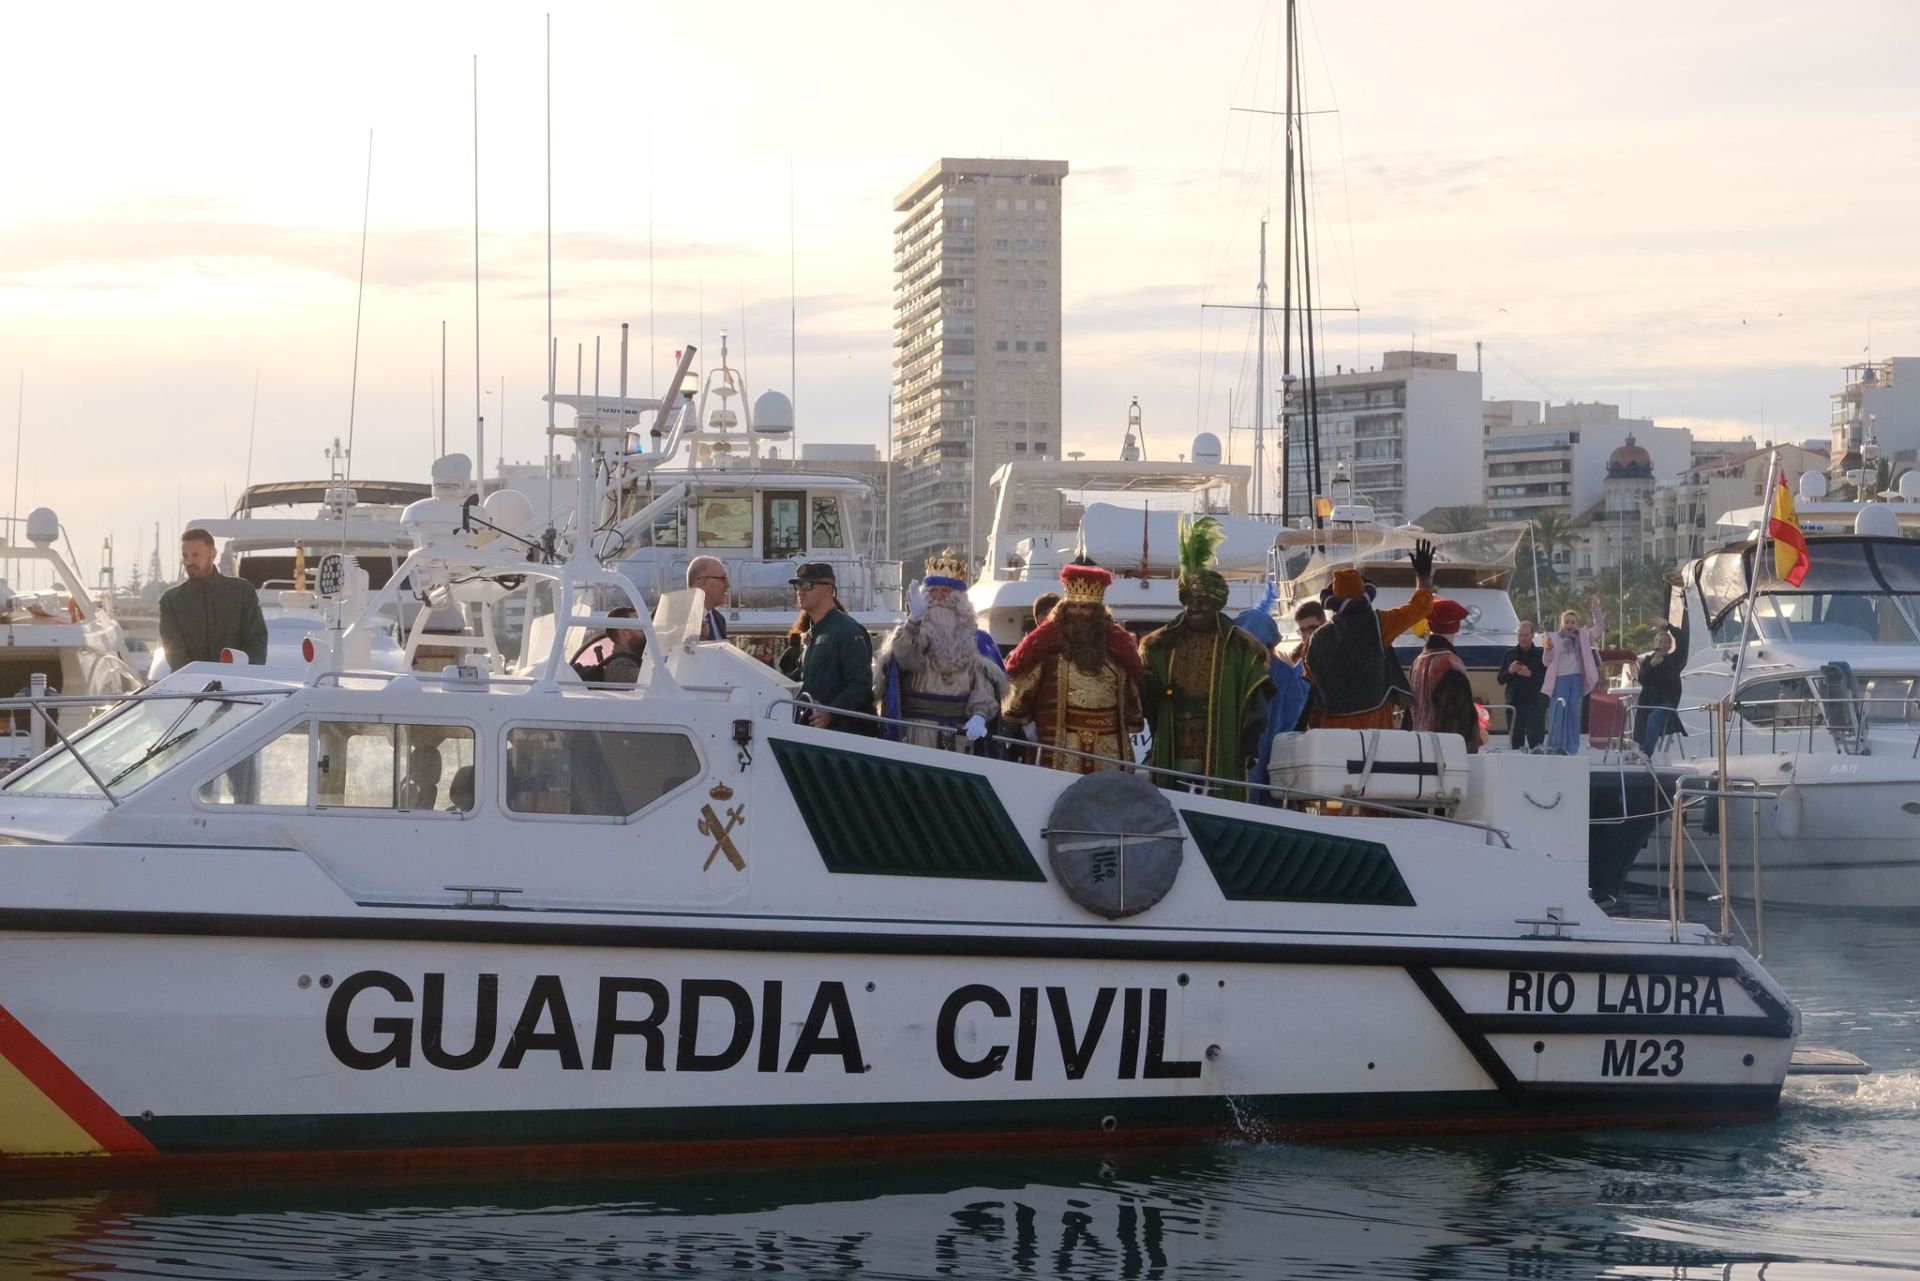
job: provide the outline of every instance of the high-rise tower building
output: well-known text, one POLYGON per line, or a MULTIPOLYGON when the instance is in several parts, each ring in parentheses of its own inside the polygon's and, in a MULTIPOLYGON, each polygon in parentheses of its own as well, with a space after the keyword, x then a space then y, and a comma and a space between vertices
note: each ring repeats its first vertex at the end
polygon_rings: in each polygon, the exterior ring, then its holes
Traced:
POLYGON ((1006 462, 1059 457, 1061 436, 1061 190, 1068 162, 947 158, 935 163, 896 199, 893 404, 892 421, 894 469, 892 550, 914 578, 923 559, 949 546, 975 560, 984 553, 990 510, 989 477, 1006 462))

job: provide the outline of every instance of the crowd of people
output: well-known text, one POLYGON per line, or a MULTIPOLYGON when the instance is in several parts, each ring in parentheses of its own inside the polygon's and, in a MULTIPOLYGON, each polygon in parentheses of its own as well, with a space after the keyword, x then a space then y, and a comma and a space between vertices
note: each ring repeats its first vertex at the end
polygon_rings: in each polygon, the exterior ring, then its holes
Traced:
MULTIPOLYGON (((1078 774, 1145 765, 1168 785, 1201 787, 1233 798, 1261 797, 1276 736, 1313 728, 1406 729, 1459 735, 1473 753, 1487 742, 1486 722, 1455 641, 1470 610, 1434 592, 1432 543, 1419 539, 1409 554, 1416 590, 1400 606, 1376 607, 1376 588, 1357 568, 1338 568, 1318 600, 1301 601, 1292 614, 1299 641, 1282 646, 1274 589, 1257 605, 1232 617, 1227 582, 1215 568, 1219 524, 1206 516, 1182 526, 1176 617, 1141 638, 1119 623, 1105 602, 1114 575, 1083 557, 1060 572, 1061 591, 1035 601, 1033 628, 1005 655, 980 624, 969 596, 965 561, 950 551, 927 560, 924 577, 908 590, 908 620, 879 645, 840 603, 833 564, 803 563, 790 581, 800 612, 776 665, 800 686, 801 718, 816 727, 959 751, 1014 756, 1078 774), (1414 628, 1424 631, 1424 647, 1404 666, 1393 642, 1414 628)), ((1533 624, 1523 621, 1496 674, 1509 703, 1514 748, 1576 753, 1586 701, 1601 684, 1596 640, 1606 620, 1595 597, 1587 625, 1570 609, 1540 645, 1533 624)), ((1635 736, 1645 752, 1680 726, 1673 714, 1687 645, 1663 626, 1652 650, 1638 659, 1643 687, 1635 736)), ((727 584, 725 566, 704 556, 688 568, 688 585, 707 591, 703 638, 725 637, 718 604, 727 584)), ((642 633, 615 628, 585 660, 604 663, 611 679, 634 681, 642 633)))

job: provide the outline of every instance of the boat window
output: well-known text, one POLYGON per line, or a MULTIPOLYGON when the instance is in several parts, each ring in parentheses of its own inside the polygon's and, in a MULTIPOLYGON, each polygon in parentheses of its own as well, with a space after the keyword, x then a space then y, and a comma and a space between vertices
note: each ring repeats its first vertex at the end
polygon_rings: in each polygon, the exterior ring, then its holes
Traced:
MULTIPOLYGON (((447 807, 459 772, 473 768, 475 739, 472 730, 457 726, 334 721, 321 721, 316 733, 314 774, 317 805, 326 807, 433 811, 447 807)), ((464 801, 471 808, 470 783, 464 801)))
MULTIPOLYGON (((1755 619, 1760 637, 1767 640, 1854 645, 1881 643, 1908 644, 1917 640, 1897 600, 1883 593, 1786 593, 1764 592, 1756 606, 1755 619)), ((1735 628, 1732 640, 1738 640, 1738 609, 1728 615, 1735 628)), ((1908 609, 1920 607, 1920 597, 1903 597, 1908 609)))
POLYGON ((684 506, 676 505, 652 517, 651 527, 643 532, 638 545, 644 547, 677 548, 685 545, 685 526, 686 514, 684 506))
POLYGON ((1859 677, 1863 693, 1865 716, 1872 723, 1909 724, 1920 723, 1920 702, 1915 701, 1920 692, 1920 681, 1911 673, 1876 673, 1859 677))
POLYGON ((1897 593, 1920 593, 1920 542, 1904 539, 1898 542, 1881 541, 1870 544, 1872 560, 1885 584, 1897 593))
POLYGON ((1819 707, 1805 678, 1793 677, 1779 680, 1760 681, 1745 686, 1738 696, 1737 703, 1740 716, 1750 725, 1783 729, 1805 728, 1822 724, 1819 707))
POLYGON ((265 699, 240 698, 220 692, 220 682, 212 681, 201 691, 206 697, 176 698, 147 697, 126 704, 73 735, 73 750, 63 747, 6 781, 4 790, 16 794, 99 796, 101 791, 72 751, 76 749, 116 796, 124 797, 244 723, 265 705, 265 699))
POLYGON ((508 731, 506 755, 507 799, 509 811, 522 814, 623 817, 633 814, 701 773, 701 762, 688 736, 673 731, 628 731, 539 728, 518 728, 508 731))
POLYGON ((201 803, 217 805, 256 805, 305 808, 308 802, 311 722, 303 721, 289 728, 247 759, 205 783, 200 790, 201 803))
POLYGON ((842 549, 846 547, 839 497, 830 495, 811 497, 811 525, 810 532, 811 544, 814 549, 842 549))
POLYGON ((802 519, 803 493, 782 491, 766 493, 763 497, 765 533, 763 559, 776 560, 798 557, 804 550, 802 519))
POLYGON ((707 495, 698 498, 697 525, 697 546, 702 549, 751 549, 753 536, 753 506, 750 498, 742 496, 707 495))

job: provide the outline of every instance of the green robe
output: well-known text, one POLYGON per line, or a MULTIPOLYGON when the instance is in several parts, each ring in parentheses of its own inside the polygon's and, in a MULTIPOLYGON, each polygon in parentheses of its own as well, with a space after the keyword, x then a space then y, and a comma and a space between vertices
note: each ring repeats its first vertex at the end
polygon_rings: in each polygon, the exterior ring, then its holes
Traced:
POLYGON ((1164 769, 1178 769, 1236 782, 1216 787, 1213 794, 1230 799, 1247 800, 1247 790, 1242 784, 1265 726, 1272 686, 1266 649, 1223 613, 1215 613, 1217 627, 1210 631, 1186 625, 1187 614, 1146 637, 1140 646, 1146 671, 1142 692, 1143 710, 1153 732, 1152 766, 1164 769))

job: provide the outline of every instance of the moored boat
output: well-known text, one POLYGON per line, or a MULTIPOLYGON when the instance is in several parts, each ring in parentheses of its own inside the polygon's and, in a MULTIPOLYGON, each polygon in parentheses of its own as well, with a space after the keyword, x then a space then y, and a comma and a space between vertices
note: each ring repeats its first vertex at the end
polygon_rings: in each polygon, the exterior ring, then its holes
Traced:
MULTIPOLYGON (((165 1160, 469 1160, 486 1153, 542 1158, 661 1144, 790 1144, 843 1153, 847 1144, 1122 1141, 1226 1134, 1249 1103, 1282 1135, 1757 1120, 1773 1111, 1800 1025, 1794 1006, 1751 956, 1696 925, 1612 919, 1585 901, 1585 844, 1517 850, 1490 824, 1422 818, 1331 817, 1164 790, 1119 769, 1083 775, 810 727, 790 684, 730 645, 700 642, 697 593, 666 593, 651 618, 638 687, 582 684, 565 657, 637 591, 584 548, 543 560, 502 538, 484 546, 421 548, 303 668, 188 665, 0 783, 0 1041, 10 1105, 0 1113, 0 1173, 49 1168, 31 1159, 110 1154, 121 1168, 165 1160), (495 650, 437 673, 359 671, 357 633, 421 581, 526 604, 527 640, 512 663, 495 650)), ((609 432, 589 409, 571 430, 589 451, 609 432)), ((577 511, 597 510, 586 466, 577 511)))

